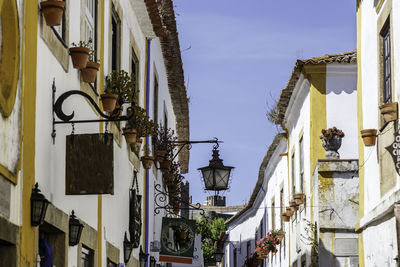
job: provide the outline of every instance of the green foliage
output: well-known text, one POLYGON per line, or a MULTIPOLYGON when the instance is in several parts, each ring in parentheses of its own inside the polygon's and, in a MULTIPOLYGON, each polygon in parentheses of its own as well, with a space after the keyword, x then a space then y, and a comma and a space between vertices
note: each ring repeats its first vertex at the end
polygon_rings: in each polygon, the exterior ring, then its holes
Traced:
POLYGON ((77 43, 73 42, 72 45, 72 46, 77 47, 79 47, 90 48, 91 50, 92 46, 92 42, 93 42, 90 38, 87 42, 85 41, 80 41, 77 43))
POLYGON ((196 221, 196 233, 201 234, 202 245, 201 246, 203 251, 204 263, 205 266, 210 265, 214 265, 215 263, 213 259, 214 247, 214 242, 218 240, 220 233, 226 231, 227 227, 224 222, 225 222, 223 218, 215 218, 211 221, 204 217, 201 219, 196 221))
MULTIPOLYGON (((138 137, 144 137, 150 135, 155 135, 157 132, 157 124, 152 121, 146 114, 146 110, 142 108, 139 106, 134 106, 133 108, 135 112, 131 119, 127 122, 126 128, 136 129, 138 137)), ((127 115, 130 116, 130 114, 127 115)))
POLYGON ((130 76, 126 71, 123 70, 119 70, 121 71, 114 71, 107 75, 105 79, 106 81, 104 92, 106 93, 113 94, 117 94, 124 98, 125 101, 133 102, 136 90, 136 82, 133 72, 130 76))

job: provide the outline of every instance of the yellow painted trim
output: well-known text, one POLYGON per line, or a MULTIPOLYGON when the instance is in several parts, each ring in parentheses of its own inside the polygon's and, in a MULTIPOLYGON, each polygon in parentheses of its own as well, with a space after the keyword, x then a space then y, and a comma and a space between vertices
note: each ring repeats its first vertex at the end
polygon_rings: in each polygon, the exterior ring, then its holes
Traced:
POLYGON ((0 111, 5 118, 9 117, 13 111, 18 87, 20 52, 19 20, 17 4, 15 0, 7 0, 0 3, 0 18, 3 26, 2 31, 3 38, 2 39, 1 59, 0 70, 0 111))
POLYGON ((0 174, 11 182, 16 185, 18 182, 18 172, 20 169, 20 154, 19 156, 18 163, 16 172, 15 174, 11 172, 8 168, 1 164, 0 165, 0 174))
POLYGON ((380 13, 378 12, 380 11, 383 4, 385 0, 380 0, 376 7, 376 13, 380 13))
MULTIPOLYGON (((362 47, 361 38, 361 0, 357 0, 357 109, 358 133, 363 129, 363 121, 362 98, 362 89, 361 56, 361 45, 362 47)), ((359 217, 360 221, 364 216, 364 178, 364 166, 359 169, 359 217)), ((364 249, 362 239, 362 233, 359 233, 358 237, 359 245, 359 267, 365 267, 364 254, 364 249)), ((365 161, 364 154, 364 145, 361 136, 362 135, 358 134, 358 148, 359 164, 361 164, 365 161)), ((359 223, 357 227, 359 229, 359 223)))
MULTIPOLYGON (((104 39, 104 35, 105 15, 104 0, 99 1, 100 9, 99 7, 100 13, 100 55, 99 54, 101 65, 100 64, 99 84, 99 90, 101 95, 104 91, 104 39)), ((98 215, 97 222, 97 266, 100 267, 102 266, 102 226, 103 228, 102 219, 102 195, 98 195, 98 212, 97 217, 98 215)), ((103 125, 102 121, 99 125, 99 132, 102 133, 103 131, 103 125)))
POLYGON ((22 187, 22 223, 20 231, 20 239, 19 266, 35 266, 34 262, 35 258, 35 228, 31 226, 30 217, 30 199, 31 193, 35 180, 35 136, 36 102, 36 83, 37 61, 37 41, 38 9, 38 5, 36 1, 24 1, 23 5, 22 50, 21 72, 22 107, 23 105, 22 114, 23 121, 22 132, 23 139, 22 146, 22 168, 23 172, 22 187))
POLYGON ((313 193, 313 172, 319 159, 324 158, 324 150, 321 144, 321 141, 319 137, 322 129, 326 129, 327 125, 326 116, 327 116, 326 107, 326 64, 322 64, 318 65, 305 65, 304 69, 306 76, 310 83, 310 196, 311 223, 314 221, 313 214, 313 202, 314 198, 313 193))

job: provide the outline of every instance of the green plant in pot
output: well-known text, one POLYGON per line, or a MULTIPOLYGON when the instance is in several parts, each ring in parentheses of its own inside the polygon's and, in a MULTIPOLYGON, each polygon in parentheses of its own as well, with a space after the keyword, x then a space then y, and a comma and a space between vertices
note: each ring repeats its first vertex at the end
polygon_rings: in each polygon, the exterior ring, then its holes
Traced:
POLYGON ((131 111, 128 110, 128 114, 127 114, 130 118, 127 122, 125 127, 123 129, 123 133, 128 144, 134 143, 135 140, 128 141, 127 137, 128 139, 134 132, 135 138, 145 137, 151 135, 155 135, 157 132, 157 126, 146 114, 146 110, 139 106, 133 106, 133 117, 131 111))
POLYGON ((145 169, 150 169, 152 165, 154 158, 155 157, 150 156, 150 154, 151 152, 149 147, 146 143, 146 146, 144 148, 145 155, 141 157, 141 161, 144 168, 145 169))
POLYGON ((86 67, 83 69, 81 69, 82 80, 87 83, 93 83, 96 81, 97 75, 98 69, 99 71, 100 64, 96 58, 96 51, 92 49, 91 49, 89 53, 89 60, 87 63, 86 67))
POLYGON ((74 68, 78 69, 82 69, 86 68, 89 57, 89 53, 91 49, 92 45, 92 41, 91 39, 87 41, 80 41, 77 43, 73 42, 71 46, 74 46, 69 48, 69 54, 70 54, 73 65, 74 68))
POLYGON ((107 75, 105 79, 105 85, 104 94, 101 95, 101 99, 103 104, 103 110, 118 116, 122 110, 122 104, 126 102, 127 92, 130 92, 130 96, 134 96, 136 92, 136 84, 133 75, 129 75, 125 70, 121 70, 119 71, 114 71, 107 75), (118 108, 116 111, 116 107, 118 108))
POLYGON ((154 137, 154 144, 156 160, 161 163, 165 159, 166 159, 168 155, 172 155, 173 150, 175 145, 174 143, 177 139, 177 138, 174 134, 173 130, 169 128, 166 128, 160 125, 157 129, 157 133, 154 137))

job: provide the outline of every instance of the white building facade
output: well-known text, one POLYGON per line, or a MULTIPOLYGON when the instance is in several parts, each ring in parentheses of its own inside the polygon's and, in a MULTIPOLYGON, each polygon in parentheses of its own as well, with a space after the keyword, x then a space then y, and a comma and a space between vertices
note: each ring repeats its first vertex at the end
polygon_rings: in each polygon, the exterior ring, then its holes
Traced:
MULTIPOLYGON (((151 146, 151 137, 145 137, 139 150, 134 152, 125 140, 121 130, 126 122, 58 124, 54 125, 53 121, 61 121, 53 111, 53 103, 61 94, 73 90, 81 91, 89 95, 100 108, 100 95, 104 90, 106 76, 114 70, 134 73, 138 92, 136 104, 145 109, 150 118, 161 125, 174 131, 179 140, 189 140, 189 113, 173 5, 171 1, 109 0, 65 0, 65 8, 61 26, 48 27, 40 9, 40 1, 7 0, 0 3, 0 7, 12 7, 16 28, 9 26, 14 35, 3 28, 9 24, 2 23, 2 39, 14 37, 14 41, 6 49, 17 54, 16 75, 11 76, 13 101, 2 97, 1 141, 11 145, 1 146, 0 187, 5 203, 0 210, 0 222, 4 226, 0 239, 8 244, 0 247, 0 255, 10 254, 8 258, 0 258, 0 266, 36 266, 40 260, 39 249, 39 239, 45 238, 51 246, 54 266, 138 266, 140 248, 159 263, 157 248, 152 248, 155 241, 160 241, 162 217, 166 215, 162 209, 159 215, 155 213, 155 185, 163 183, 161 172, 155 166, 145 171, 140 161, 145 145, 151 146), (84 134, 97 134, 106 132, 111 133, 113 178, 109 193, 71 194, 69 181, 66 176, 68 144, 66 140, 72 133, 76 138, 84 134), (91 84, 83 82, 81 72, 73 67, 68 51, 71 44, 89 40, 93 41, 96 57, 100 64, 96 82, 91 84), (129 232, 130 190, 133 186, 141 197, 141 231, 139 247, 133 249, 129 262, 124 262, 124 235, 129 232), (43 225, 36 227, 30 225, 30 195, 36 182, 41 192, 50 202, 43 225), (72 210, 84 226, 79 244, 75 246, 69 246, 69 217, 72 210), (56 89, 53 97, 53 81, 56 89), (6 236, 11 229, 12 237, 6 236)), ((73 120, 97 120, 101 118, 92 104, 83 97, 74 95, 66 100, 62 108, 66 115, 74 113, 73 120)), ((189 153, 185 148, 176 159, 181 163, 181 173, 187 173, 189 153)), ((100 154, 86 159, 101 170, 103 165, 110 164, 100 154)), ((8 89, 1 89, 2 95, 9 95, 8 89)))

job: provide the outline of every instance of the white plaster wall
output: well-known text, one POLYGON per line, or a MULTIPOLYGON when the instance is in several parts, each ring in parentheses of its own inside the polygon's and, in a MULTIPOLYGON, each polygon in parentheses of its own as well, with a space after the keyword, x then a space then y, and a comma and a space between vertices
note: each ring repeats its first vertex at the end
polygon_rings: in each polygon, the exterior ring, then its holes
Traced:
MULTIPOLYGON (((36 133, 36 171, 35 175, 43 194, 58 208, 69 214, 73 208, 77 217, 92 227, 97 229, 97 215, 98 199, 97 195, 65 196, 65 137, 71 133, 71 125, 56 125, 57 137, 53 146, 51 137, 52 125, 52 112, 51 105, 52 97, 51 84, 55 77, 57 89, 56 98, 63 92, 80 89, 79 72, 73 68, 70 60, 68 73, 64 71, 40 36, 40 28, 38 30, 37 108, 36 133)), ((124 232, 128 230, 129 206, 129 189, 132 184, 134 168, 128 158, 128 148, 123 137, 121 148, 114 140, 114 195, 103 195, 102 200, 102 257, 103 267, 106 263, 105 240, 120 249, 120 262, 123 262, 123 242, 124 232)), ((145 102, 146 64, 146 39, 133 11, 130 1, 126 0, 119 1, 123 12, 122 29, 121 69, 129 71, 131 34, 139 50, 138 58, 140 62, 139 71, 140 105, 144 106, 145 102)), ((153 117, 153 88, 154 72, 157 68, 159 88, 159 111, 158 118, 163 121, 164 115, 164 105, 168 116, 168 126, 175 130, 176 121, 168 89, 168 83, 159 40, 156 38, 151 41, 151 58, 149 63, 150 69, 149 104, 150 117, 153 117)), ((159 240, 162 213, 157 217, 152 216, 154 209, 154 181, 161 182, 161 174, 156 170, 149 170, 149 241, 159 240)), ((75 119, 88 119, 97 117, 86 100, 76 95, 65 102, 64 109, 66 113, 75 111, 75 119)), ((70 1, 70 26, 69 37, 70 43, 80 40, 80 1, 70 1)), ((104 76, 110 72, 108 43, 110 16, 110 1, 105 1, 105 15, 104 52, 104 76)), ((89 124, 75 124, 75 134, 88 133, 98 133, 100 129, 98 122, 89 124)), ((77 256, 77 247, 69 247, 68 266, 76 266, 77 256)), ((141 167, 137 176, 141 195, 145 198, 143 190, 145 179, 145 172, 141 167)), ((132 257, 138 258, 139 249, 134 249, 132 257)), ((142 201, 142 213, 144 219, 145 207, 142 201)), ((143 228, 141 240, 146 235, 143 228)), ((159 253, 151 253, 153 257, 159 253)))
MULTIPOLYGON (((286 151, 286 144, 282 139, 270 160, 264 174, 264 182, 252 207, 232 223, 228 225, 229 240, 235 245, 229 244, 227 246, 227 250, 229 250, 228 257, 225 255, 226 266, 233 266, 233 251, 234 247, 241 248, 241 252, 237 251, 237 263, 240 267, 244 262, 247 255, 247 241, 250 241, 251 245, 251 252, 252 254, 255 248, 254 244, 255 233, 259 226, 262 219, 264 222, 263 231, 264 235, 271 230, 271 204, 270 197, 277 195, 277 199, 276 206, 279 207, 279 190, 278 184, 283 184, 287 171, 287 164, 286 157, 278 156, 286 151)), ((279 208, 276 208, 276 226, 280 229, 280 213, 279 208)))
POLYGON ((330 128, 335 126, 344 132, 345 136, 342 140, 342 145, 338 152, 340 153, 340 158, 347 159, 354 159, 358 158, 358 144, 356 141, 358 137, 357 108, 357 68, 356 64, 327 64, 326 87, 326 97, 327 127, 330 128))

